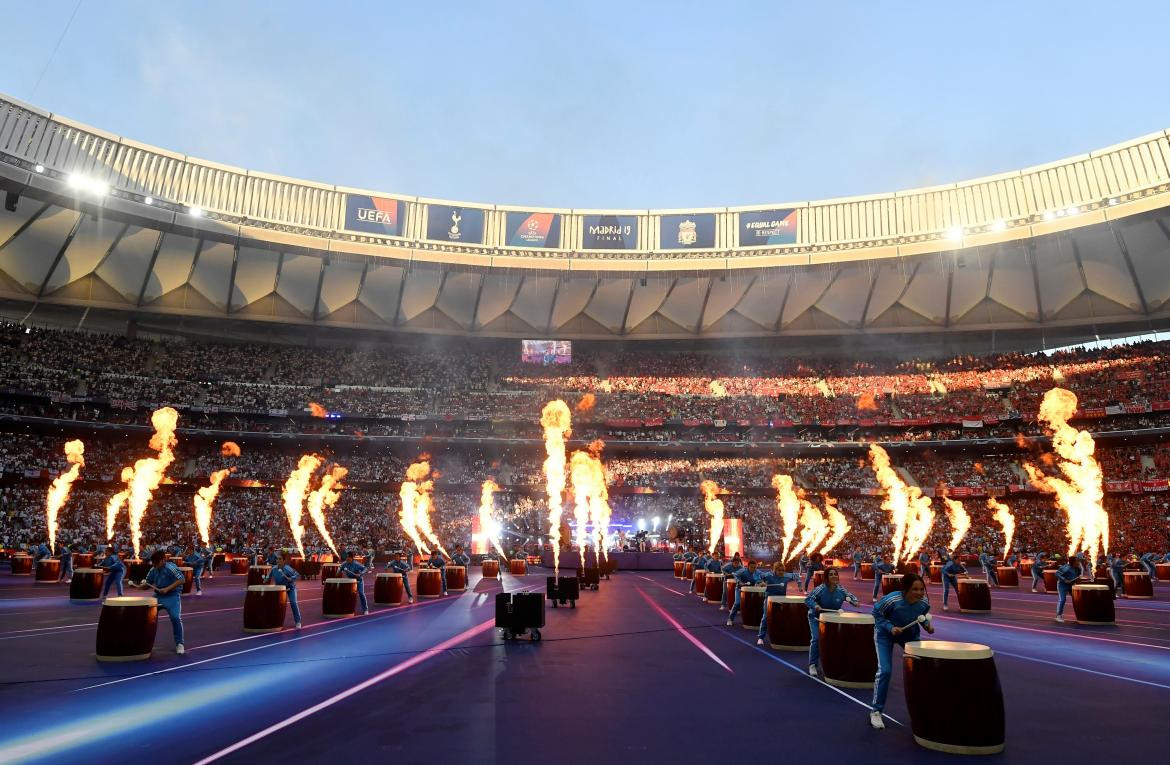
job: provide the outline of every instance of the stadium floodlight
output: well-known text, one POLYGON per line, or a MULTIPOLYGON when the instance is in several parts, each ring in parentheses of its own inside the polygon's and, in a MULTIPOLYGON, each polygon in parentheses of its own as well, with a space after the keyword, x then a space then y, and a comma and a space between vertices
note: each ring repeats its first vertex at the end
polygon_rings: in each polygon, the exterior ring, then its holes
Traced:
POLYGON ((78 174, 71 174, 67 180, 68 185, 73 188, 78 189, 84 188, 88 181, 82 176, 78 174))
POLYGON ((1001 219, 1002 220, 996 220, 991 226, 991 230, 994 232, 1001 232, 1005 230, 1007 226, 1005 221, 1001 219))
POLYGON ((188 209, 188 214, 193 217, 202 217, 204 213, 202 209, 196 206, 190 206, 188 209))
POLYGON ((946 238, 950 240, 960 240, 963 235, 963 229, 959 226, 953 226, 946 231, 946 238))
POLYGON ((1067 215, 1072 216, 1079 215, 1080 211, 1079 207, 1075 206, 1071 206, 1065 211, 1067 215))
POLYGON ((1108 205, 1113 206, 1119 203, 1117 198, 1109 198, 1108 201, 1108 205))
POLYGON ((1043 219, 1046 221, 1050 221, 1054 219, 1057 215, 1052 211, 1046 211, 1043 215, 1043 219))
POLYGON ((43 165, 39 164, 37 164, 34 169, 38 174, 43 173, 45 169, 43 165))

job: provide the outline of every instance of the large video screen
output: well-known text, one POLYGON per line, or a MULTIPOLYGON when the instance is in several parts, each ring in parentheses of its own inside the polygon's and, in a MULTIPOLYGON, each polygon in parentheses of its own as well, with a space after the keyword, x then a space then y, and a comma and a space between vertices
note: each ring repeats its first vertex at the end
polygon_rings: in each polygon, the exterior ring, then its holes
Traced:
POLYGON ((557 364, 568 364, 572 362, 571 341, 565 340, 522 340, 522 361, 526 363, 546 365, 557 364))

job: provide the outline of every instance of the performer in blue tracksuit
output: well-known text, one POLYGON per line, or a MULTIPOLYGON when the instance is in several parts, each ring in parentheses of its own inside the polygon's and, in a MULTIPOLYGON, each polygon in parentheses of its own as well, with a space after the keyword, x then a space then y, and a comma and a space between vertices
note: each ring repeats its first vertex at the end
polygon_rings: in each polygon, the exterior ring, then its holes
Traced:
POLYGON ((191 548, 191 552, 184 558, 184 562, 192 568, 193 582, 196 595, 202 596, 202 587, 201 583, 205 562, 204 556, 198 552, 195 548, 191 548))
POLYGON ((36 563, 43 559, 51 558, 52 553, 47 543, 43 542, 37 546, 34 552, 34 571, 36 563))
POLYGON ((469 555, 467 555, 462 544, 457 544, 455 547, 455 551, 452 557, 452 564, 460 566, 469 567, 471 563, 471 559, 469 555))
POLYGON ((59 555, 61 563, 60 569, 59 582, 70 583, 73 575, 73 569, 72 552, 70 548, 66 543, 62 542, 59 546, 59 555))
MULTIPOLYGON (((731 560, 725 563, 721 570, 725 577, 725 583, 734 578, 734 574, 742 567, 742 560, 740 555, 736 553, 731 560)), ((727 597, 727 588, 724 586, 721 598, 720 610, 724 610, 728 608, 727 597)))
POLYGON ((872 595, 872 600, 876 602, 878 599, 878 595, 881 587, 883 575, 894 572, 895 566, 891 563, 886 563, 880 554, 876 554, 873 559, 874 584, 872 595))
MULTIPOLYGON (((926 617, 931 608, 927 600, 925 582, 918 574, 905 574, 899 592, 890 593, 874 604, 872 612, 875 622, 875 647, 878 664, 870 716, 870 725, 876 729, 884 728, 882 715, 887 697, 892 667, 893 647, 896 643, 904 648, 906 643, 920 639, 919 617, 926 617)), ((931 623, 928 619, 920 624, 930 633, 935 633, 931 623)))
POLYGON ((817 552, 810 556, 808 566, 807 566, 802 590, 807 592, 810 583, 814 576, 815 572, 825 570, 823 563, 823 556, 817 552))
POLYGON ((747 566, 741 568, 734 574, 736 582, 734 601, 725 626, 732 626, 734 618, 738 613, 740 609, 740 589, 744 586, 752 586, 759 582, 760 576, 757 570, 757 561, 753 559, 748 561, 747 566))
POLYGON ((265 564, 271 566, 275 566, 279 564, 283 553, 279 554, 274 550, 276 549, 270 547, 267 555, 265 559, 265 564))
POLYGON ((765 585, 764 602, 764 607, 760 625, 757 634, 757 645, 764 645, 764 640, 767 634, 768 627, 767 620, 767 598, 773 596, 787 595, 787 585, 791 582, 799 584, 801 578, 798 574, 786 572, 778 560, 773 565, 771 570, 763 573, 758 579, 758 583, 765 585))
POLYGON ((209 580, 213 578, 214 561, 215 553, 211 547, 205 547, 199 550, 203 557, 204 569, 204 573, 209 580))
POLYGON ((998 588, 999 586, 997 569, 996 568, 996 561, 985 549, 979 553, 979 559, 980 565, 985 574, 987 579, 990 584, 998 588))
POLYGON ((1155 562, 1157 557, 1155 553, 1151 552, 1144 553, 1139 559, 1139 562, 1147 572, 1153 582, 1157 582, 1158 578, 1156 574, 1155 562))
POLYGON ((439 569, 441 575, 442 593, 445 597, 448 593, 447 588, 446 561, 442 553, 437 548, 431 553, 431 557, 427 562, 430 567, 439 569))
POLYGON ((1064 623, 1063 612, 1067 597, 1071 593, 1073 585, 1081 576, 1082 570, 1076 557, 1069 557, 1068 562, 1057 571, 1058 606, 1055 621, 1064 623))
POLYGON ((176 654, 182 655, 185 651, 184 644, 184 631, 181 615, 181 591, 185 581, 185 576, 174 563, 168 562, 166 550, 155 550, 150 557, 151 567, 143 581, 137 584, 140 589, 153 589, 159 608, 168 612, 171 623, 175 645, 176 654))
POLYGON ((287 552, 282 552, 277 565, 272 567, 266 578, 266 583, 282 585, 286 588, 288 602, 294 619, 295 628, 299 630, 302 626, 302 620, 297 597, 297 582, 299 575, 291 565, 291 554, 287 552))
POLYGON ((1016 569, 1017 573, 1018 573, 1020 566, 1020 557, 1018 551, 1012 551, 1006 560, 1006 565, 1016 569))
POLYGON ((829 567, 825 572, 825 581, 806 596, 805 602, 808 609, 808 619, 810 632, 809 671, 810 676, 816 676, 819 659, 819 614, 825 611, 840 611, 846 600, 855 606, 859 605, 859 599, 840 585, 839 570, 835 567, 829 567))
POLYGON ((118 597, 123 595, 123 581, 126 569, 124 564, 117 554, 113 546, 107 546, 106 551, 106 557, 100 562, 98 567, 105 570, 105 580, 102 597, 107 597, 111 588, 116 588, 118 597))
POLYGON ((1124 588, 1124 572, 1126 565, 1126 561, 1121 555, 1115 554, 1110 554, 1106 561, 1106 565, 1111 577, 1114 587, 1114 592, 1116 597, 1125 597, 1124 588))
POLYGON ((357 591, 361 610, 363 615, 369 613, 367 599, 364 591, 363 574, 367 571, 366 567, 356 561, 354 551, 350 550, 346 552, 346 561, 340 566, 339 571, 345 578, 355 579, 357 583, 357 591))
POLYGON ((855 581, 860 578, 861 565, 864 557, 863 551, 859 548, 852 553, 852 562, 853 580, 855 581))
POLYGON ((697 556, 697 552, 696 554, 695 549, 692 545, 691 547, 688 547, 687 551, 682 554, 682 559, 687 562, 693 562, 697 556))
POLYGON ((388 563, 386 568, 390 571, 401 574, 405 591, 408 597, 408 602, 413 604, 414 600, 409 579, 409 573, 412 569, 411 565, 405 553, 401 551, 395 552, 392 560, 388 563))
POLYGON ((723 568, 722 553, 718 551, 716 551, 705 566, 706 570, 710 573, 721 573, 723 568))
POLYGON ((945 559, 942 571, 943 589, 943 611, 948 610, 948 603, 950 591, 953 589, 957 591, 957 575, 968 573, 965 567, 955 556, 948 555, 945 559))
POLYGON ((1047 562, 1047 555, 1043 552, 1038 552, 1033 556, 1033 560, 1031 568, 1031 575, 1032 581, 1031 592, 1038 592, 1037 585, 1044 587, 1044 580, 1043 571, 1047 562))
POLYGON ((920 574, 925 580, 929 573, 931 560, 931 556, 929 552, 923 549, 918 555, 918 559, 920 570, 920 574))
POLYGON ((672 557, 675 561, 683 560, 683 553, 676 549, 672 557))
MULTIPOLYGON (((710 556, 704 552, 697 556, 693 561, 695 571, 701 570, 706 570, 707 565, 710 560, 710 556)), ((694 593, 695 585, 695 581, 693 575, 689 584, 689 591, 694 593)))

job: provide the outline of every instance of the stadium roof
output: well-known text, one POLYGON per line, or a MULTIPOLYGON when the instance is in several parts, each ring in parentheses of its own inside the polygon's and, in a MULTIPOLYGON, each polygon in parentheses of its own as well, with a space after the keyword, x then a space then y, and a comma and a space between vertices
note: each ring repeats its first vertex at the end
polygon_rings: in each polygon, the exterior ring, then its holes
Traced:
POLYGON ((287 325, 491 336, 638 339, 761 337, 1059 330, 1066 339, 1127 328, 1164 325, 1170 314, 1170 137, 1164 132, 1044 166, 944 186, 856 198, 703 210, 589 210, 520 208, 418 198, 300 181, 218 165, 138 143, 0 97, 0 183, 7 195, 0 216, 0 299, 38 305, 75 306, 147 315, 249 320, 287 325))

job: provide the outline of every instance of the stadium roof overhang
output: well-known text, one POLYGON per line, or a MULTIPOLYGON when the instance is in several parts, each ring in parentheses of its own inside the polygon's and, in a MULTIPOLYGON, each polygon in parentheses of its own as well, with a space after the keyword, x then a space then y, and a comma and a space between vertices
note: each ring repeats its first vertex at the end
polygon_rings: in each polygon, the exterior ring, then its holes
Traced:
POLYGON ((144 315, 274 323, 284 326, 505 337, 542 336, 615 340, 966 334, 1034 332, 1072 338, 1166 325, 1170 315, 1170 143, 1165 132, 1051 165, 943 187, 815 203, 689 211, 532 210, 383 195, 227 168, 136 143, 0 98, 0 182, 7 203, 0 213, 0 299, 44 306, 74 306, 144 315), (458 209, 477 243, 435 241, 430 219, 458 209), (592 227, 599 220, 633 229, 629 250, 599 250, 592 227), (394 233, 357 231, 363 204, 390 213, 394 233), (771 245, 743 246, 743 239, 764 226, 790 226, 771 245), (545 237, 543 246, 516 243, 520 225, 545 237), (551 248, 550 220, 558 238, 551 248))

